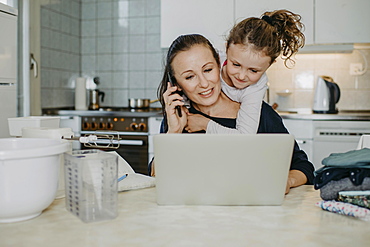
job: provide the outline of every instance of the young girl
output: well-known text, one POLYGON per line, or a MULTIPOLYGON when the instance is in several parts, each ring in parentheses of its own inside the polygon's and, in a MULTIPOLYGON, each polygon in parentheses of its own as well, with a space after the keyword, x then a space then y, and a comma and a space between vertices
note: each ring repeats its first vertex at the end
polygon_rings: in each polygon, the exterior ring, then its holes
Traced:
POLYGON ((224 127, 200 115, 189 114, 188 119, 188 124, 185 129, 189 132, 204 130, 208 133, 245 134, 255 134, 258 130, 262 101, 266 91, 268 79, 265 72, 281 53, 285 66, 288 67, 287 62, 290 61, 294 64, 292 57, 300 48, 304 46, 304 35, 301 31, 303 27, 300 16, 287 10, 278 10, 271 12, 265 12, 261 18, 257 18, 253 17, 245 19, 233 27, 227 40, 226 49, 227 58, 221 70, 221 77, 222 89, 231 100, 242 103, 238 113, 236 130, 224 127))

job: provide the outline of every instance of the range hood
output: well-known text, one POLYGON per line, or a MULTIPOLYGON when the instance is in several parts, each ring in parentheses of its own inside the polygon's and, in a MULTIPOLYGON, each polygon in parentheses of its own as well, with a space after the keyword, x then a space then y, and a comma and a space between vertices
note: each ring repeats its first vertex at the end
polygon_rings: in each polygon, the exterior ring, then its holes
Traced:
POLYGON ((317 54, 324 53, 350 53, 353 51, 354 47, 354 45, 352 44, 324 44, 322 45, 306 45, 298 52, 301 54, 314 54, 319 53, 317 54))
POLYGON ((370 43, 362 43, 360 44, 323 44, 305 45, 299 52, 299 54, 311 54, 330 53, 352 53, 354 49, 370 49, 370 43))

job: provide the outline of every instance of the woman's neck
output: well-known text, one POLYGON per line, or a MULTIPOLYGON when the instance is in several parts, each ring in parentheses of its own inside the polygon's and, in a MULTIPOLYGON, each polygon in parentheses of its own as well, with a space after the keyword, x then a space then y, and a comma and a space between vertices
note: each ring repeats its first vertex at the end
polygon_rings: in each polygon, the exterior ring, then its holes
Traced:
POLYGON ((225 83, 230 86, 233 87, 234 87, 230 78, 227 74, 226 69, 226 65, 222 67, 221 70, 221 76, 225 83))
POLYGON ((213 104, 208 106, 202 105, 193 104, 193 105, 197 110, 202 112, 207 115, 214 117, 227 118, 236 118, 237 116, 238 111, 240 107, 240 104, 231 100, 221 91, 220 96, 219 96, 217 101, 213 104))

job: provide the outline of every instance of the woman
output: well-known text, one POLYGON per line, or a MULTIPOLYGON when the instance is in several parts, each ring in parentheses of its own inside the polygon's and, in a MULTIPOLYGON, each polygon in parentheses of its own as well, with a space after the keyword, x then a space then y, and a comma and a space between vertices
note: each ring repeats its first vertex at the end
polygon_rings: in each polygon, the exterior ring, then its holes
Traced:
MULTIPOLYGON (((162 104, 163 112, 165 117, 161 133, 186 133, 187 119, 187 114, 198 114, 210 119, 226 127, 235 128, 237 115, 240 104, 229 99, 221 90, 220 77, 220 67, 219 56, 208 40, 202 36, 194 34, 195 35, 184 35, 177 38, 170 47, 167 56, 167 62, 163 78, 158 91, 159 97, 162 104), (191 102, 190 110, 184 107, 183 97, 178 94, 177 91, 182 91, 191 102), (169 82, 170 78, 174 82, 174 87, 169 82), (183 114, 178 114, 178 107, 183 114)), ((288 193, 290 188, 305 184, 312 184, 314 166, 308 161, 305 153, 295 144, 291 166, 287 183, 286 193, 288 193)), ((280 116, 267 104, 263 103, 262 107, 258 133, 288 133, 283 124, 280 116)), ((150 174, 155 175, 153 164, 149 168, 152 170, 150 174)))

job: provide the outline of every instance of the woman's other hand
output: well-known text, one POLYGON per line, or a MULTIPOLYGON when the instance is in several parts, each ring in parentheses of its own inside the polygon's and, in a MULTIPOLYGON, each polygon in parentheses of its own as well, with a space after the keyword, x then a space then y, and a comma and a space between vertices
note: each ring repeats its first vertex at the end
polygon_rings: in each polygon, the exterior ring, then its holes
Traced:
POLYGON ((188 113, 187 118, 187 125, 185 128, 186 131, 191 132, 195 132, 208 129, 207 128, 208 122, 210 121, 209 119, 199 114, 194 114, 188 113))
POLYGON ((289 173, 286 188, 285 194, 288 194, 290 190, 290 188, 297 187, 299 186, 307 183, 307 178, 304 173, 298 170, 290 170, 289 173))
POLYGON ((187 123, 187 109, 183 107, 184 103, 181 100, 183 99, 179 94, 175 93, 178 89, 176 85, 172 87, 169 82, 168 85, 167 89, 163 95, 165 104, 165 109, 167 117, 168 127, 168 132, 166 133, 182 133, 183 130, 187 123), (178 114, 177 106, 179 106, 182 114, 181 118, 178 114))

